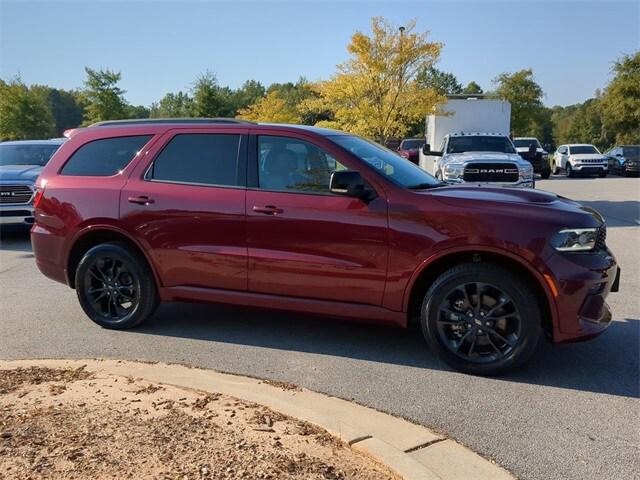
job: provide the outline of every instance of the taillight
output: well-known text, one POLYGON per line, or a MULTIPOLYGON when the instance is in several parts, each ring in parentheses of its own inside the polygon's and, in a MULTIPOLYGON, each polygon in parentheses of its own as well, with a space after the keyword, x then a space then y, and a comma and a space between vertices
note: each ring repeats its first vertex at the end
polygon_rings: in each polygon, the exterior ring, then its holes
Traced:
POLYGON ((45 188, 46 182, 39 182, 41 186, 37 185, 35 187, 35 191, 33 199, 33 206, 34 208, 38 208, 41 201, 43 197, 45 188))

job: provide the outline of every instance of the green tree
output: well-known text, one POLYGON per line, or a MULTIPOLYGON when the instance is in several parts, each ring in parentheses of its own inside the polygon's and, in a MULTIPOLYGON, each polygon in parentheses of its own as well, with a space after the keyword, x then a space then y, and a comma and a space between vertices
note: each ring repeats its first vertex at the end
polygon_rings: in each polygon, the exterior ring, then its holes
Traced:
POLYGON ((0 140, 16 140, 48 138, 54 134, 55 130, 54 118, 44 98, 40 92, 28 88, 18 77, 7 82, 0 80, 0 140))
POLYGON ((417 33, 415 22, 410 22, 404 27, 400 28, 379 17, 374 17, 371 22, 372 35, 356 32, 347 48, 351 56, 348 61, 338 66, 338 73, 329 80, 316 85, 318 96, 304 101, 305 111, 330 112, 332 119, 318 122, 317 125, 338 128, 374 138, 383 143, 390 137, 402 137, 415 122, 434 110, 436 105, 444 100, 433 88, 421 88, 417 81, 417 76, 420 71, 433 65, 438 59, 442 45, 428 40, 428 33, 417 33))
POLYGON ((233 106, 237 113, 240 109, 244 109, 260 100, 266 93, 266 89, 260 82, 253 80, 247 80, 240 88, 234 91, 232 96, 233 106))
POLYGON ((510 102, 512 114, 511 119, 511 128, 514 135, 519 136, 523 136, 536 135, 543 120, 544 108, 542 101, 544 94, 542 89, 535 81, 533 77, 533 73, 531 69, 526 69, 511 74, 505 73, 498 76, 494 81, 497 87, 495 93, 497 97, 510 102))
POLYGON ((121 77, 121 73, 108 70, 94 70, 85 66, 85 71, 87 75, 85 82, 85 88, 82 93, 86 102, 85 119, 85 124, 90 124, 98 121, 120 119, 126 118, 128 113, 127 104, 124 98, 125 91, 118 87, 121 77))
POLYGON ((474 94, 483 94, 483 90, 480 86, 479 84, 474 81, 471 81, 463 88, 462 93, 471 95, 474 94))
POLYGON ((187 94, 180 91, 177 93, 168 93, 158 102, 152 104, 150 111, 150 117, 155 118, 176 118, 193 117, 193 99, 187 94))
POLYGON ((230 117, 235 114, 235 110, 233 106, 232 93, 228 87, 220 87, 214 73, 207 71, 197 79, 193 89, 193 114, 197 117, 230 117))
POLYGON ((150 109, 142 105, 138 105, 136 106, 132 105, 128 105, 126 109, 127 114, 127 118, 140 119, 150 118, 150 109))
POLYGON ((61 137, 65 130, 78 127, 82 122, 84 115, 84 105, 78 91, 68 91, 43 85, 32 85, 29 89, 40 95, 44 100, 48 106, 53 116, 55 125, 53 136, 61 137))
POLYGON ((640 143, 640 50, 632 55, 626 55, 616 61, 613 69, 614 77, 605 90, 601 100, 602 121, 607 135, 615 139, 615 143, 620 144, 629 143, 636 144, 640 143))
POLYGON ((419 71, 416 77, 416 81, 418 85, 424 88, 431 88, 441 95, 461 94, 463 89, 462 86, 458 81, 454 74, 442 71, 436 68, 432 64, 419 71))

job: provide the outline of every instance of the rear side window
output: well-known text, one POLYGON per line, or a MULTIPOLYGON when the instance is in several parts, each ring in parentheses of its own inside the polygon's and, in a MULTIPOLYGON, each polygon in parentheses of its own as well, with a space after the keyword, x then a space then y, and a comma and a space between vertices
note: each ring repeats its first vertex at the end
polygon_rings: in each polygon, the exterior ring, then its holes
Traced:
POLYGON ((126 167, 147 142, 151 139, 152 135, 117 137, 95 140, 80 147, 69 159, 61 170, 61 175, 78 176, 109 176, 114 175, 126 167))
POLYGON ((235 134, 179 134, 173 138, 157 157, 146 177, 158 181, 225 186, 240 186, 239 175, 239 151, 241 139, 241 135, 235 134))

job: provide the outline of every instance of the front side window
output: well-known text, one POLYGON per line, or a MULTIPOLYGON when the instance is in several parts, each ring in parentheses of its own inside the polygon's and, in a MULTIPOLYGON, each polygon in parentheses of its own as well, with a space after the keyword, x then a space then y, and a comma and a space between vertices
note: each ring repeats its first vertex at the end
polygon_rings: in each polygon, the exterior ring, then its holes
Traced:
POLYGON ((330 194, 330 175, 337 170, 345 170, 344 166, 333 157, 314 144, 296 138, 275 136, 258 136, 258 184, 261 189, 269 190, 307 193, 330 194))
POLYGON ((534 138, 528 138, 530 139, 523 138, 519 139, 514 139, 513 142, 516 148, 529 148, 531 144, 533 144, 538 148, 542 148, 538 140, 534 138))
POLYGON ((92 141, 80 147, 69 159, 61 170, 61 175, 78 176, 112 176, 122 171, 150 139, 153 135, 133 136, 107 138, 92 141))
POLYGON ((172 138, 156 158, 147 174, 147 178, 158 181, 206 185, 227 186, 240 186, 245 182, 239 178, 239 149, 242 136, 238 134, 178 134, 172 138))
POLYGON ((420 149, 425 142, 423 140, 419 139, 411 139, 407 140, 403 140, 401 145, 401 149, 408 150, 416 150, 420 149))
POLYGON ((599 152, 594 146, 590 145, 580 145, 578 146, 573 146, 569 147, 570 149, 570 154, 574 155, 577 154, 599 154, 599 152))
POLYGON ((374 168, 377 172, 396 184, 406 188, 428 188, 441 185, 438 180, 414 164, 382 146, 378 144, 360 137, 347 135, 336 135, 327 137, 335 143, 344 148, 374 168))
MULTIPOLYGON (((624 146, 623 148, 622 146, 623 156, 626 157, 640 157, 640 146, 624 146)), ((619 151, 620 149, 616 150, 619 151)))
POLYGON ((4 145, 0 144, 0 166, 13 165, 24 165, 45 166, 48 161, 55 152, 61 145, 47 145, 25 144, 4 145))

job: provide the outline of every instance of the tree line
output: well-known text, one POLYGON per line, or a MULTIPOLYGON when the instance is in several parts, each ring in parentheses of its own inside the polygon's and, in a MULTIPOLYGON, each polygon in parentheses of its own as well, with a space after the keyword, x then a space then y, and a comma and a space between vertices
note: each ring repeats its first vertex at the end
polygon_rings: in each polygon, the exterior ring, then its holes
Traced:
POLYGON ((399 27, 378 16, 371 20, 371 33, 355 32, 347 48, 350 59, 336 67, 336 72, 327 80, 311 82, 301 76, 296 82, 276 83, 266 86, 255 80, 249 80, 236 90, 220 85, 214 73, 208 71, 200 75, 188 90, 169 93, 149 106, 129 104, 120 85, 121 72, 86 67, 83 89, 66 90, 43 85, 27 85, 18 77, 0 81, 0 139, 29 139, 61 136, 64 130, 104 120, 131 118, 205 117, 234 117, 265 122, 309 124, 345 130, 384 142, 391 138, 424 134, 424 116, 436 111, 447 95, 464 94, 481 94, 510 101, 512 108, 512 133, 518 136, 535 136, 544 144, 554 145, 571 142, 592 143, 602 148, 621 143, 640 143, 640 52, 623 56, 614 63, 612 79, 604 90, 596 92, 594 97, 576 105, 544 107, 544 92, 531 69, 497 75, 486 91, 474 80, 463 86, 453 73, 442 71, 435 66, 439 60, 442 44, 429 40, 428 33, 418 31, 414 21, 399 27))

